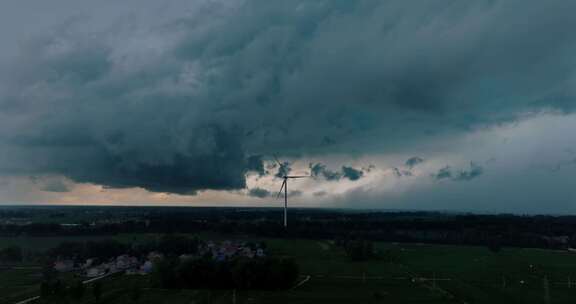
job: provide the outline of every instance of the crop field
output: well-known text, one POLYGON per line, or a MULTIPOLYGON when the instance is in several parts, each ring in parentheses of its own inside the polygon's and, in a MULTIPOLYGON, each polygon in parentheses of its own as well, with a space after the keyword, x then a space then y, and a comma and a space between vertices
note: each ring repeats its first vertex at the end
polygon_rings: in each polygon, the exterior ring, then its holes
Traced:
POLYGON ((576 276, 576 254, 564 251, 558 251, 534 249, 507 248, 497 253, 493 253, 482 247, 403 244, 379 244, 381 248, 394 248, 401 251, 401 263, 410 269, 413 273, 430 278, 437 277, 437 286, 449 292, 464 302, 471 303, 545 303, 548 298, 551 303, 572 303, 576 297, 576 285, 573 280, 576 276))
POLYGON ((0 268, 0 303, 12 303, 12 300, 29 297, 35 295, 39 292, 39 288, 38 284, 41 278, 41 273, 37 267, 28 267, 20 266, 22 267, 10 268, 0 268))
MULTIPOLYGON (((505 248, 496 254, 483 247, 477 247, 413 244, 374 243, 378 252, 393 252, 396 258, 393 262, 377 259, 361 262, 351 262, 342 250, 329 241, 290 239, 257 239, 266 241, 271 254, 289 255, 294 257, 300 266, 300 285, 293 289, 284 291, 239 291, 235 293, 231 290, 210 291, 206 290, 166 290, 150 288, 146 276, 122 276, 103 279, 104 292, 101 303, 232 303, 234 293, 238 303, 456 303, 573 303, 576 298, 576 255, 570 252, 534 249, 505 248), (141 295, 136 302, 129 296, 133 286, 139 286, 141 295)), ((23 299, 38 293, 41 271, 38 265, 13 265, 0 268, 0 303, 15 303, 17 299, 23 299)), ((38 250, 52 247, 65 240, 79 240, 74 238, 11 238, 0 238, 0 248, 16 244, 20 245, 26 250, 38 250)), ((117 239, 128 242, 156 236, 150 235, 119 235, 117 239)), ((84 303, 95 303, 88 286, 84 303)), ((218 236, 210 236, 212 240, 218 236)))

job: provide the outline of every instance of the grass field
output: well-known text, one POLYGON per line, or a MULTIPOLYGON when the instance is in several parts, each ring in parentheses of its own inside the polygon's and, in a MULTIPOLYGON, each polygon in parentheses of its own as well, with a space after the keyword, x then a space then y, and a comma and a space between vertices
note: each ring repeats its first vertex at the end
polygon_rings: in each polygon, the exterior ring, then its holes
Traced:
POLYGON ((36 295, 39 291, 38 283, 40 279, 40 274, 37 268, 20 268, 18 269, 0 269, 0 296, 0 303, 11 303, 15 300, 25 298, 36 295))
POLYGON ((385 244, 379 244, 381 248, 395 248, 402 251, 402 263, 412 271, 421 275, 428 277, 446 278, 451 280, 437 282, 438 286, 449 291, 460 299, 469 303, 544 303, 545 293, 545 276, 548 282, 549 297, 552 303, 573 303, 576 298, 576 284, 569 288, 568 281, 576 278, 576 255, 568 252, 534 249, 507 248, 496 254, 490 252, 485 248, 477 247, 403 244, 399 245, 385 244))
MULTIPOLYGON (((255 291, 237 292, 237 303, 465 303, 545 303, 547 280, 549 303, 573 303, 576 298, 576 283, 569 289, 568 280, 576 282, 576 255, 566 252, 535 249, 504 249, 498 253, 493 253, 482 247, 406 244, 376 243, 377 251, 392 250, 398 257, 397 263, 389 263, 383 260, 374 260, 366 262, 350 262, 341 250, 328 241, 311 240, 259 239, 265 241, 272 253, 294 256, 300 264, 302 280, 309 276, 306 282, 294 290, 273 292, 255 291)), ((147 288, 146 278, 138 276, 105 279, 105 291, 102 303, 131 303, 128 291, 137 279, 143 287, 142 296, 138 303, 232 303, 232 291, 184 290, 180 291, 152 289, 147 288)), ((40 278, 38 269, 0 269, 0 303, 14 303, 14 299, 37 293, 40 278)), ((28 250, 46 249, 71 238, 0 238, 0 247, 19 245, 28 250)), ((135 241, 156 236, 150 235, 118 235, 120 241, 135 241)), ((201 235, 208 239, 225 239, 225 236, 201 235)), ((88 292, 86 303, 92 303, 88 292)))

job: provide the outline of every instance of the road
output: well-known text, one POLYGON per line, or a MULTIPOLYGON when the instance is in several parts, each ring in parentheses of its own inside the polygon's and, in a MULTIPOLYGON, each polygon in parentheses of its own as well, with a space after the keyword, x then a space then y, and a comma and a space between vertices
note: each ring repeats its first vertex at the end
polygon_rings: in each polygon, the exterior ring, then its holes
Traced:
MULTIPOLYGON (((108 277, 117 273, 120 272, 120 271, 116 272, 115 272, 107 274, 97 277, 82 281, 83 284, 88 284, 101 279, 108 277)), ((25 304, 32 303, 40 298, 40 296, 35 296, 30 298, 14 303, 17 304, 25 304)))
POLYGON ((311 276, 309 275, 307 275, 303 280, 298 283, 293 287, 292 288, 292 289, 296 289, 297 288, 305 283, 310 280, 311 276))

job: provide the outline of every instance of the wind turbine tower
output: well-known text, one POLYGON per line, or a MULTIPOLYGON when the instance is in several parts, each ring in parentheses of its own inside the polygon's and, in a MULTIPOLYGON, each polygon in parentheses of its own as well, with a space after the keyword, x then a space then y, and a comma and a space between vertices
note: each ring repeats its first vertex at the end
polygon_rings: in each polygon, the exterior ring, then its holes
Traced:
POLYGON ((288 198, 288 191, 287 189, 288 179, 296 179, 309 177, 311 176, 305 175, 288 175, 288 172, 283 172, 282 169, 285 165, 282 165, 275 155, 274 158, 277 163, 280 167, 279 168, 279 172, 283 175, 280 177, 284 180, 278 193, 277 198, 279 198, 282 193, 283 189, 284 191, 284 211, 283 224, 286 230, 287 226, 287 220, 288 198))

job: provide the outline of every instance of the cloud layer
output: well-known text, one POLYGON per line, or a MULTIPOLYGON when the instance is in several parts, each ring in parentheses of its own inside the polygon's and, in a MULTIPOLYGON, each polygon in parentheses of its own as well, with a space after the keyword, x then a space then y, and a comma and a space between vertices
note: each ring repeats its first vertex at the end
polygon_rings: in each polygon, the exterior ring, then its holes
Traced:
MULTIPOLYGON (((294 1, 206 1, 161 22, 119 22, 102 31, 86 31, 80 22, 70 22, 26 42, 12 66, 2 74, 0 90, 0 173, 17 175, 40 174, 63 175, 77 182, 93 183, 115 188, 138 187, 157 192, 190 193, 205 189, 228 190, 245 188, 247 172, 265 173, 261 155, 280 153, 288 155, 339 153, 352 154, 399 152, 420 143, 463 134, 477 128, 510 122, 529 113, 548 110, 570 113, 574 108, 574 55, 576 39, 570 30, 576 26, 574 1, 499 1, 459 2, 433 1, 415 4, 407 1, 294 1)), ((450 172, 451 179, 470 180, 483 173, 482 167, 472 167, 468 171, 450 172)), ((356 168, 343 168, 342 175, 354 181, 363 175, 356 168)), ((332 172, 324 170, 322 174, 327 180, 332 172)))

